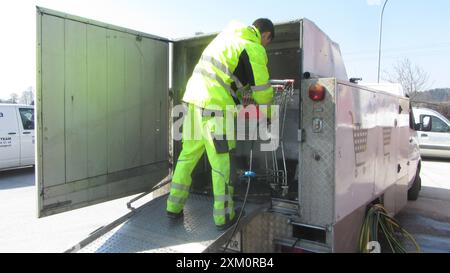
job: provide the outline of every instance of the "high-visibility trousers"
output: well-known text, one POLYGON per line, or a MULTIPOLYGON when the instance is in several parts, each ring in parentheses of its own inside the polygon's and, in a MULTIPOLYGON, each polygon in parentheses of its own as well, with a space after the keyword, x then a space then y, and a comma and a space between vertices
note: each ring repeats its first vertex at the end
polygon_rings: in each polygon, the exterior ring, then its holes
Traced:
POLYGON ((183 209, 188 198, 190 188, 192 181, 192 172, 205 151, 212 169, 212 178, 214 198, 214 208, 213 213, 214 221, 217 226, 222 226, 234 219, 235 215, 233 197, 233 187, 230 181, 230 155, 229 151, 236 147, 236 141, 226 139, 226 126, 227 122, 224 116, 220 117, 206 117, 203 110, 189 103, 188 113, 183 123, 183 137, 182 150, 178 160, 172 180, 170 194, 167 201, 167 211, 173 213, 180 213, 183 209))

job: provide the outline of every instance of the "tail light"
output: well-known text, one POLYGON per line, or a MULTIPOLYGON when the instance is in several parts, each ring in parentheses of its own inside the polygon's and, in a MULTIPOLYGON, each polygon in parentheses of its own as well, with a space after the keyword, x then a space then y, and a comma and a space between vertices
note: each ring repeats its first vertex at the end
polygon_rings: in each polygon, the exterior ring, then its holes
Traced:
POLYGON ((311 85, 309 89, 309 96, 311 100, 316 101, 320 101, 324 100, 326 91, 324 86, 319 84, 313 84, 315 85, 311 85))

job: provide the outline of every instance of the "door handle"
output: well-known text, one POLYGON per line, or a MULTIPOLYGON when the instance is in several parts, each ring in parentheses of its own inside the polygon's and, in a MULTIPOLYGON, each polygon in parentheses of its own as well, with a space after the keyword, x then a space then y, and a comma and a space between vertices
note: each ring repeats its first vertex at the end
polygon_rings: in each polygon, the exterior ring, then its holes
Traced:
POLYGON ((9 135, 14 135, 18 134, 14 132, 10 132, 10 133, 7 134, 9 135))
POLYGON ((421 137, 428 137, 428 135, 426 134, 422 134, 421 137))
POLYGON ((24 135, 28 135, 32 133, 30 132, 23 132, 24 135))

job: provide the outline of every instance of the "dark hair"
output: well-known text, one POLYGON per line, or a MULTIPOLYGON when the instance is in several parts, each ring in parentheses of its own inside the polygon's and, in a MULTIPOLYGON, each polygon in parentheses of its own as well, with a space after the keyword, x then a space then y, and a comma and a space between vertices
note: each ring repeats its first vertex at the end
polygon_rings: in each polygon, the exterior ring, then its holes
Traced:
POLYGON ((271 34, 271 39, 273 40, 275 37, 275 31, 274 26, 271 20, 264 18, 259 18, 261 19, 257 19, 253 24, 260 32, 261 34, 265 32, 270 32, 271 34))

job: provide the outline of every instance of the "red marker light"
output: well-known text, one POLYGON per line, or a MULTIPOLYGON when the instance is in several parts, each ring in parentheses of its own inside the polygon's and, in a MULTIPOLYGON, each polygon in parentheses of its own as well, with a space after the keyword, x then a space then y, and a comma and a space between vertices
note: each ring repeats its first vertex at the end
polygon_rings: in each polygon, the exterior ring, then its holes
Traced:
POLYGON ((311 85, 309 89, 309 96, 311 100, 316 101, 321 101, 325 98, 325 94, 326 92, 325 87, 319 84, 313 84, 315 85, 311 85))

